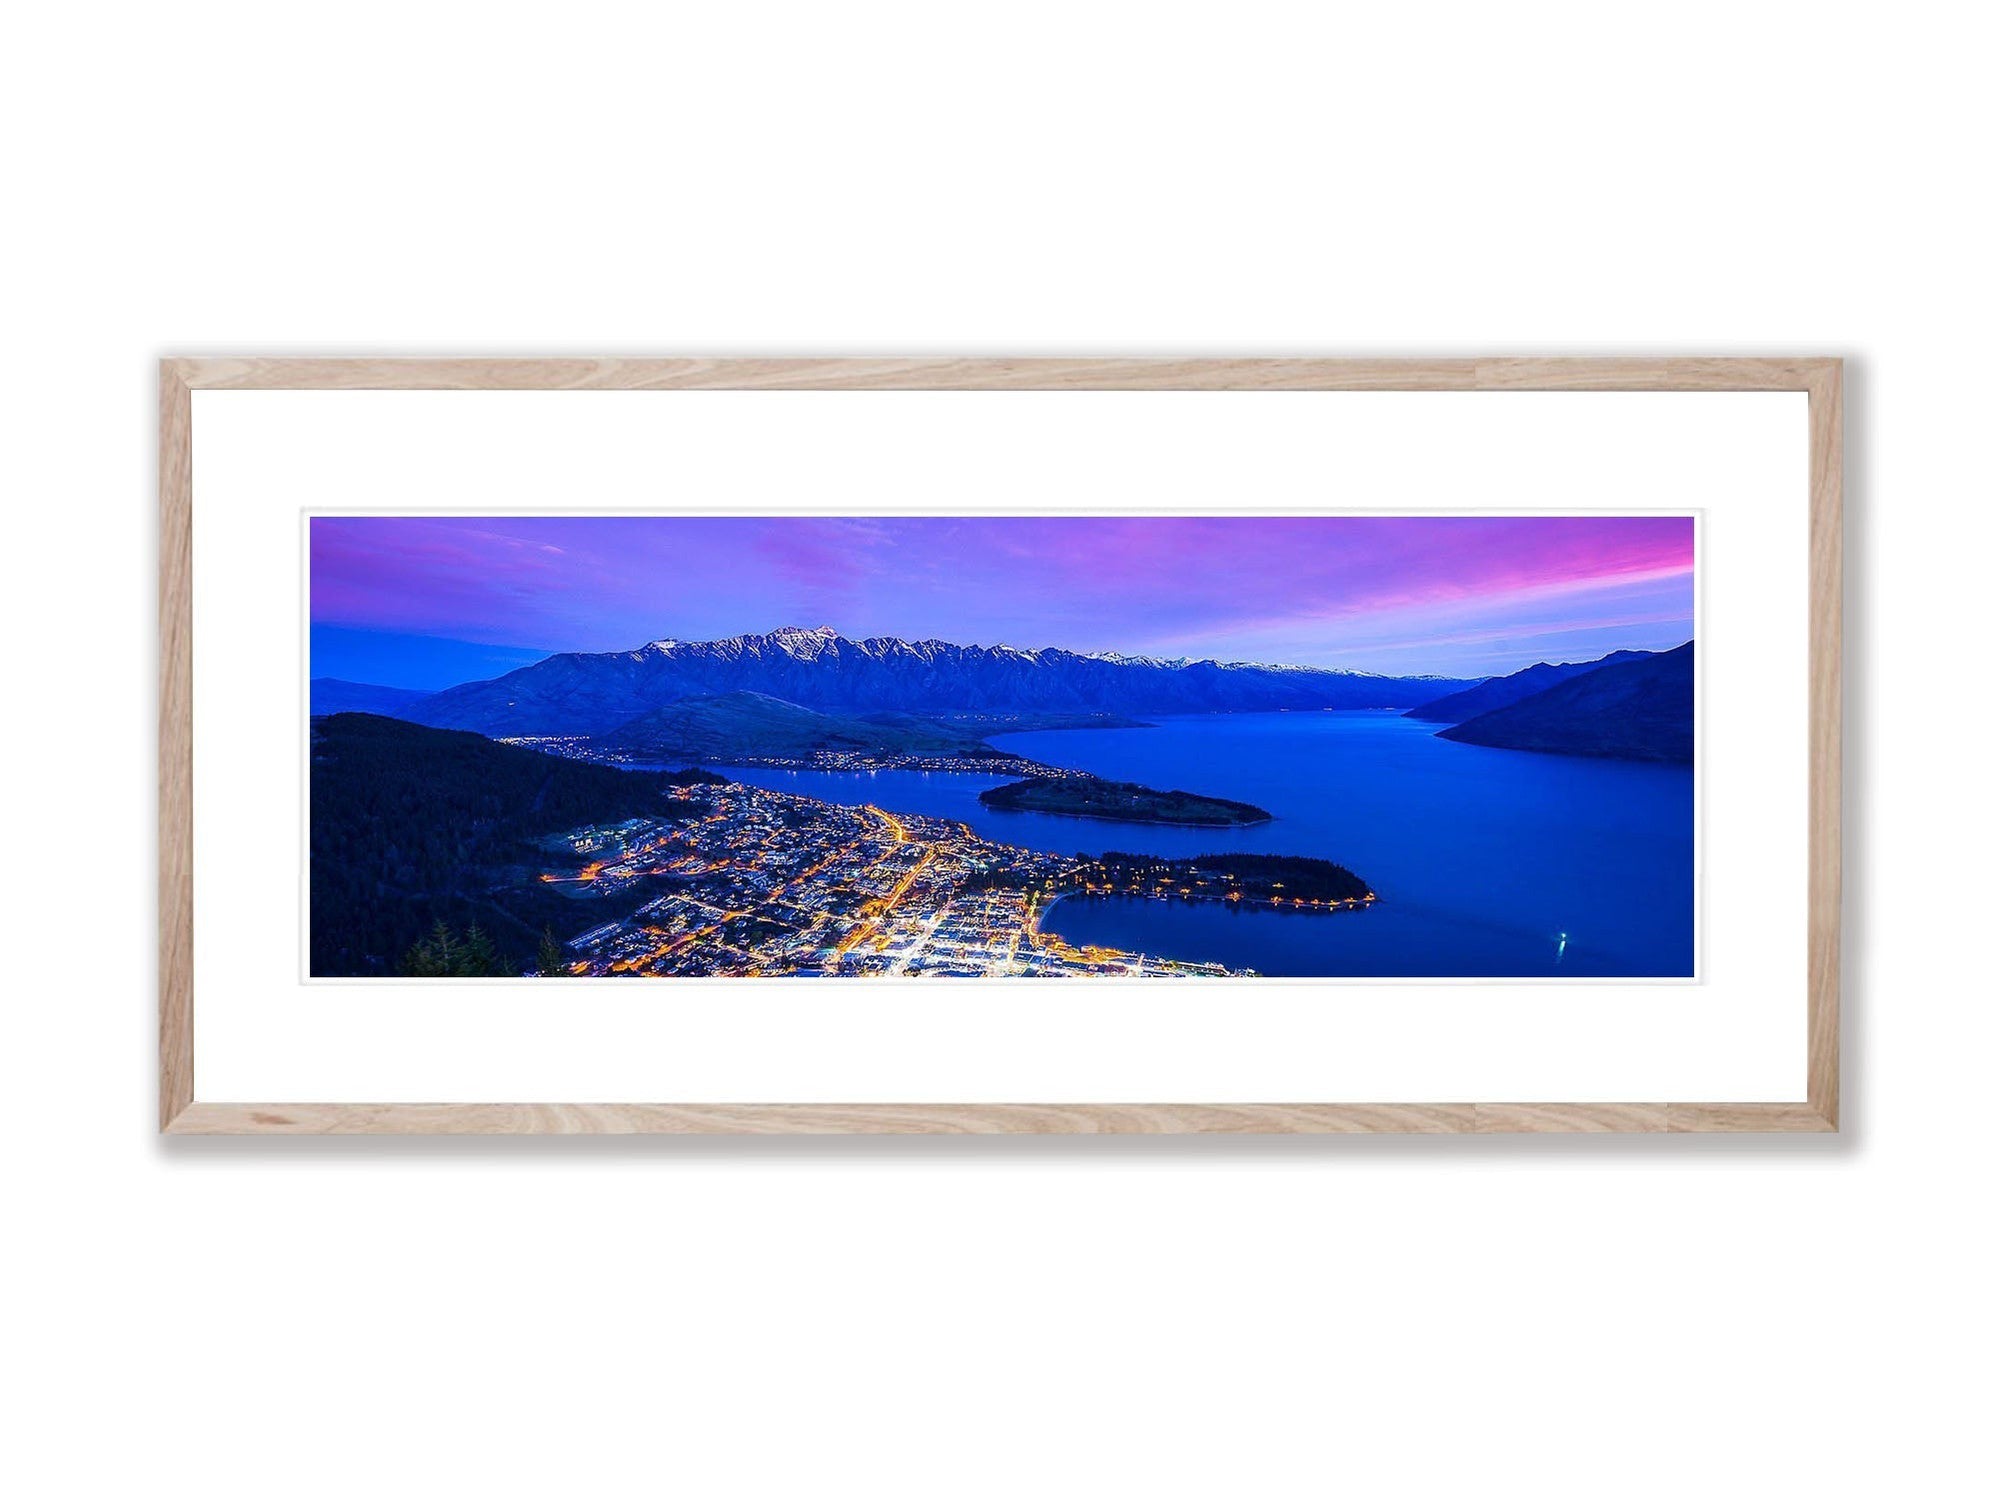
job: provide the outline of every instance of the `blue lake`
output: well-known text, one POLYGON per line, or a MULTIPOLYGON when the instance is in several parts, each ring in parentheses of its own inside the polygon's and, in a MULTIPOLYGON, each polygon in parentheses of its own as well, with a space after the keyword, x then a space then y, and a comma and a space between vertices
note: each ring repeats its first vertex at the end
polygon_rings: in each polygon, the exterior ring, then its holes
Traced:
POLYGON ((1255 969, 1270 976, 1443 977, 1690 977, 1694 960, 1694 789, 1692 769, 1491 749, 1438 739, 1433 725, 1385 712, 1322 712, 1171 717, 1150 728, 1041 732, 998 736, 991 742, 1027 756, 1117 779, 1247 801, 1272 811, 1272 822, 1242 829, 1193 830, 987 810, 976 797, 999 778, 907 772, 847 773, 729 769, 735 779, 832 801, 960 820, 995 841, 1061 852, 1137 851, 1181 855, 1223 850, 1312 855, 1346 864, 1380 892, 1380 904, 1360 913, 1311 914, 1139 900, 1073 897, 1054 905, 1042 924, 1070 941, 1255 969))

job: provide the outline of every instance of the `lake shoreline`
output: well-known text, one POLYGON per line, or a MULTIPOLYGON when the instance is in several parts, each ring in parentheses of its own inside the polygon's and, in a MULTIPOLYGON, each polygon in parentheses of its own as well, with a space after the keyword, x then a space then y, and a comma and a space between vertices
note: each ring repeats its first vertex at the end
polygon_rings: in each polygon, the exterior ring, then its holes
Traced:
POLYGON ((988 810, 1001 817, 1030 817, 1045 816, 1122 825, 1217 830, 1265 826, 1277 820, 1274 814, 1266 814, 1261 817, 1232 820, 1205 820, 1129 817, 1077 811, 1061 811, 1044 808, 1010 808, 986 803, 988 810))
POLYGON ((1259 899, 1231 899, 1225 896, 1174 892, 1170 894, 1141 894, 1128 891, 1069 890, 1061 892, 1048 902, 1043 914, 1049 914, 1065 902, 1158 902, 1168 904, 1219 906, 1253 914, 1328 915, 1369 910, 1382 903, 1378 895, 1334 901, 1286 901, 1281 898, 1259 899))
POLYGON ((1605 977, 1683 979, 1695 976, 1694 784, 1687 767, 1499 751, 1437 738, 1432 724, 1386 711, 1170 716, 1142 735, 1115 729, 1007 734, 995 746, 1028 760, 1140 785, 1207 788, 1269 811, 1268 823, 1212 825, 1009 812, 980 804, 978 790, 1003 776, 839 773, 744 768, 743 779, 796 794, 956 821, 999 843, 1096 858, 1111 850, 1176 860, 1217 853, 1311 856, 1343 864, 1384 895, 1367 922, 1274 921, 1268 917, 1330 913, 1254 900, 1074 904, 1047 920, 1050 928, 1125 950, 1170 952, 1276 977, 1499 979, 1605 977))

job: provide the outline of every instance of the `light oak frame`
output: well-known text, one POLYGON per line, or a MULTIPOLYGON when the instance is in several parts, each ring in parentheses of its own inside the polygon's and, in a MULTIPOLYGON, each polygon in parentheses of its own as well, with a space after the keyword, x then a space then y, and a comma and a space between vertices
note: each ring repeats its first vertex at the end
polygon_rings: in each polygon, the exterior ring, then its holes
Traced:
POLYGON ((1074 359, 749 359, 213 358, 165 358, 160 371, 159 1128, 170 1134, 553 1134, 1268 1133, 1831 1132, 1839 1128, 1842 469, 1842 364, 1830 358, 1074 359), (799 1104, 795 1103, 461 1104, 244 1103, 196 1100, 193 1064, 192 391, 198 389, 684 390, 688 389, 990 390, 1805 391, 1809 406, 1809 812, 1805 1102, 1677 1103, 1079 1103, 799 1104))

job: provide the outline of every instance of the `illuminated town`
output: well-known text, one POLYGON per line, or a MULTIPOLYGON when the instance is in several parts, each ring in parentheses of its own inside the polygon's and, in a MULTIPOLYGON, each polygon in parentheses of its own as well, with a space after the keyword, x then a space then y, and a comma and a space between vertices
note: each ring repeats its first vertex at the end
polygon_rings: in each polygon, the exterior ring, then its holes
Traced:
POLYGON ((629 914, 591 926, 565 943, 570 975, 987 977, 1018 976, 1224 977, 1247 973, 1211 963, 1191 963, 1103 948, 1074 948, 1038 926, 1047 903, 1069 892, 1259 903, 1326 910, 1364 908, 1373 893, 1336 900, 1285 894, 1283 886, 1177 860, 1064 857, 990 842, 959 823, 853 807, 732 783, 674 787, 666 815, 579 828, 542 841, 542 882, 584 906, 643 899, 629 914))

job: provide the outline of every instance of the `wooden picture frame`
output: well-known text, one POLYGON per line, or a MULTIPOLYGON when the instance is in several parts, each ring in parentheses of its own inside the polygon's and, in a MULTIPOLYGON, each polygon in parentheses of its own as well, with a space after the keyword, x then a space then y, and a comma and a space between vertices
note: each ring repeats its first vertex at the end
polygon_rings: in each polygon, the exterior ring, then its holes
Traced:
POLYGON ((1831 1132, 1839 1127, 1842 363, 1832 358, 1052 359, 353 359, 165 358, 160 367, 159 1128, 170 1134, 917 1133, 1196 1133, 1831 1132), (194 1073, 192 391, 194 390, 694 390, 1803 391, 1809 406, 1809 819, 1806 982, 1798 1010, 1806 1041, 1805 1101, 1550 1103, 1429 1102, 938 1104, 451 1103, 215 1100, 198 1098, 194 1073))

